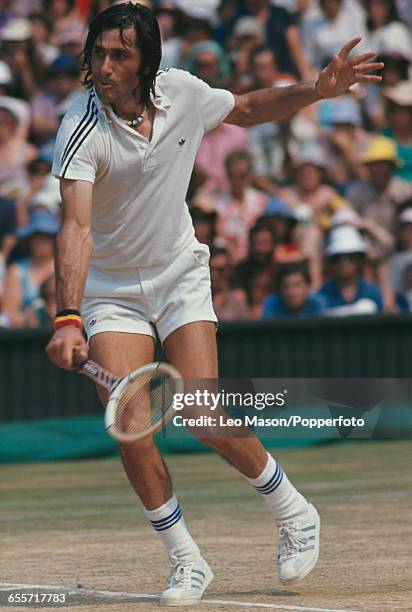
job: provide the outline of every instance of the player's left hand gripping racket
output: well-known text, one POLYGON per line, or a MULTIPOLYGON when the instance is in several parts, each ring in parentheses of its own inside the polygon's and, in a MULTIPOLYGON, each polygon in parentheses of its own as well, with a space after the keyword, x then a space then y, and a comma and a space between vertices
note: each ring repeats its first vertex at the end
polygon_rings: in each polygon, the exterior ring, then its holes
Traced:
POLYGON ((133 371, 123 378, 118 378, 91 360, 86 360, 80 364, 78 372, 85 375, 110 391, 105 413, 105 426, 108 432, 117 440, 121 442, 132 442, 158 431, 170 420, 174 413, 173 400, 175 393, 182 393, 184 389, 184 382, 179 372, 169 364, 157 362, 148 364, 138 369, 133 371))

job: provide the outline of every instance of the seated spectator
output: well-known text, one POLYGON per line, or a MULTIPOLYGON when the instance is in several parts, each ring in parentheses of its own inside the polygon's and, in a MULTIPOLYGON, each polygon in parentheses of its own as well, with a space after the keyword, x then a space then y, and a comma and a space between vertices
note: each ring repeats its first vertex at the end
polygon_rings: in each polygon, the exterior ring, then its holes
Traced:
POLYGON ((49 66, 54 61, 60 52, 57 47, 49 43, 49 39, 52 31, 52 25, 46 14, 39 12, 37 13, 33 13, 29 15, 29 20, 31 24, 31 40, 37 56, 45 67, 49 66))
POLYGON ((395 230, 398 206, 407 198, 412 196, 412 185, 394 174, 402 164, 396 153, 396 146, 394 141, 382 136, 375 136, 363 156, 362 161, 366 169, 367 175, 366 179, 353 184, 346 192, 347 197, 359 214, 374 221, 392 234, 395 230))
MULTIPOLYGON (((286 155, 285 144, 290 137, 290 119, 282 122, 271 122, 258 125, 249 128, 251 150, 254 159, 255 185, 269 193, 276 194, 277 188, 273 180, 283 177, 286 155)), ((250 53, 250 77, 249 90, 255 90, 277 86, 291 85, 296 82, 295 77, 288 73, 281 73, 278 69, 276 59, 273 51, 268 45, 259 45, 250 53)))
MULTIPOLYGON (((233 70, 231 80, 231 91, 236 94, 241 94, 251 90, 250 64, 252 56, 256 48, 265 44, 265 33, 263 24, 256 17, 250 16, 246 16, 238 19, 233 30, 232 36, 228 42, 227 48, 229 52, 229 58, 233 65, 233 70)), ((272 51, 268 46, 270 53, 272 51)))
POLYGON ((258 225, 264 225, 270 229, 274 237, 275 242, 274 259, 275 263, 286 263, 292 261, 300 260, 304 258, 301 250, 295 239, 294 233, 298 220, 290 208, 279 198, 273 197, 268 202, 263 214, 257 221, 258 225))
POLYGON ((210 262, 211 284, 213 303, 214 309, 219 320, 223 321, 228 320, 243 320, 248 318, 248 306, 246 300, 246 294, 239 289, 235 291, 230 288, 231 266, 227 250, 223 248, 216 248, 211 251, 210 262))
MULTIPOLYGON (((317 69, 321 69, 338 50, 349 40, 356 36, 361 36, 364 38, 366 31, 365 25, 364 12, 360 2, 349 2, 345 0, 321 0, 319 2, 322 12, 321 18, 315 18, 311 28, 307 33, 306 39, 312 62, 317 69)), ((364 44, 358 48, 360 53, 365 50, 364 44)))
POLYGON ((295 16, 283 7, 275 6, 268 0, 245 0, 245 4, 249 13, 257 17, 265 26, 267 43, 272 48, 279 63, 279 69, 283 72, 293 73, 300 76, 303 79, 311 79, 313 76, 313 69, 308 60, 303 48, 299 30, 295 16))
POLYGON ((410 263, 404 267, 402 275, 402 288, 396 295, 397 304, 400 312, 405 313, 412 313, 412 263, 410 263))
POLYGON ((208 132, 203 138, 196 157, 195 168, 207 176, 207 180, 203 187, 208 190, 215 189, 227 190, 229 186, 225 169, 225 160, 229 154, 239 149, 248 149, 249 143, 249 134, 247 129, 235 125, 222 123, 214 129, 208 132))
MULTIPOLYGON (((412 200, 407 200, 401 208, 397 221, 396 244, 396 251, 389 260, 388 264, 387 279, 389 283, 396 295, 402 294, 405 289, 405 271, 408 266, 412 264, 412 200)), ((398 306, 401 303, 397 300, 398 306)))
POLYGON ((17 199, 22 196, 27 188, 26 165, 35 158, 37 152, 35 147, 18 137, 17 133, 19 120, 17 116, 8 108, 4 107, 0 107, 0 195, 14 199, 17 199))
POLYGON ((397 51, 410 58, 412 57, 412 40, 410 31, 406 25, 400 20, 395 0, 365 0, 365 6, 368 16, 366 24, 368 32, 367 37, 367 43, 369 47, 379 54, 385 53, 389 50, 393 52, 397 51))
POLYGON ((230 69, 225 53, 218 43, 212 40, 200 42, 194 45, 190 51, 186 59, 186 68, 187 70, 213 87, 224 87, 229 83, 230 69))
POLYGON ((343 225, 350 225, 358 230, 367 243, 367 256, 364 263, 363 271, 365 280, 378 284, 381 288, 384 307, 385 312, 397 312, 394 291, 389 281, 388 283, 387 266, 388 259, 393 251, 395 242, 392 234, 372 218, 360 216, 355 210, 347 208, 342 208, 332 217, 332 227, 335 228, 343 225))
POLYGON ((153 8, 160 28, 162 43, 162 58, 160 66, 161 69, 170 68, 180 68, 182 64, 182 40, 179 35, 180 25, 182 16, 179 10, 172 6, 158 6, 153 8))
POLYGON ((363 267, 366 259, 367 245, 360 233, 353 226, 339 226, 331 230, 325 252, 327 259, 327 265, 330 279, 321 287, 318 294, 325 302, 325 314, 336 316, 342 316, 362 314, 371 314, 382 311, 383 303, 381 291, 378 285, 365 281, 363 274, 363 267))
MULTIPOLYGON (((318 124, 315 106, 303 109, 292 117, 281 121, 260 124, 249 128, 251 146, 250 149, 254 157, 255 177, 255 185, 269 193, 276 195, 278 187, 275 182, 284 179, 289 169, 290 155, 296 150, 300 148, 305 141, 316 138, 318 133, 318 124)), ((289 86, 297 82, 292 74, 279 72, 277 64, 277 60, 272 49, 266 45, 260 45, 252 51, 250 61, 250 70, 251 82, 248 90, 256 90, 265 88, 289 86)))
POLYGON ((397 155, 404 164, 396 170, 396 174, 407 181, 412 182, 412 81, 402 81, 393 87, 385 88, 383 92, 387 100, 387 112, 388 128, 385 128, 384 133, 395 140, 397 147, 397 155))
POLYGON ((331 218, 338 208, 350 205, 347 201, 342 198, 335 189, 326 183, 326 171, 327 161, 321 145, 310 144, 303 148, 295 159, 294 175, 292 185, 279 190, 279 195, 290 207, 297 214, 302 205, 309 205, 316 223, 324 231, 330 230, 331 218))
POLYGON ((276 283, 280 292, 269 295, 265 300, 263 304, 263 319, 292 318, 299 318, 307 316, 319 316, 323 311, 323 302, 319 296, 310 294, 311 279, 307 267, 304 263, 296 263, 281 266, 278 271, 276 283))
POLYGON ((382 82, 378 84, 374 83, 365 85, 365 91, 366 95, 363 101, 363 105, 367 118, 373 129, 380 130, 384 128, 387 122, 385 114, 385 109, 384 98, 382 94, 382 88, 386 88, 395 87, 399 82, 408 80, 410 64, 410 59, 397 51, 388 50, 384 53, 379 55, 375 61, 384 62, 384 66, 380 73, 382 78, 382 82))
POLYGON ((40 288, 40 296, 33 303, 31 308, 27 313, 27 326, 32 328, 43 327, 53 328, 54 321, 57 311, 56 288, 55 277, 54 274, 43 282, 40 288))
POLYGON ((9 20, 1 32, 1 47, 2 59, 6 61, 13 75, 13 87, 9 95, 27 100, 38 91, 41 86, 43 78, 44 66, 31 39, 31 24, 28 19, 15 17, 9 20))
POLYGON ((54 216, 45 211, 34 211, 28 224, 16 232, 20 238, 27 241, 28 256, 10 265, 7 271, 4 287, 2 325, 10 327, 24 327, 30 324, 32 317, 31 312, 40 294, 40 287, 54 272, 54 243, 58 228, 58 224, 54 216))
POLYGON ((320 123, 326 128, 323 143, 327 161, 328 177, 336 186, 343 189, 356 180, 364 178, 365 173, 360 161, 363 153, 369 141, 370 137, 362 126, 361 108, 358 101, 350 94, 330 100, 323 100, 319 108, 319 115, 320 123))
POLYGON ((82 93, 79 88, 80 68, 79 64, 76 58, 69 54, 61 54, 49 65, 47 73, 47 83, 45 89, 41 92, 33 97, 31 101, 32 123, 32 131, 36 142, 39 146, 56 135, 62 117, 69 106, 82 93))
POLYGON ((193 205, 189 210, 192 218, 195 234, 198 241, 211 247, 213 246, 216 236, 216 229, 217 213, 214 211, 206 211, 201 208, 193 205))
POLYGON ((296 83, 296 77, 290 73, 282 72, 278 69, 277 60, 273 50, 268 45, 259 45, 253 49, 250 55, 250 64, 251 84, 250 91, 266 88, 270 88, 276 86, 286 86, 296 83))
POLYGON ((275 244, 273 234, 267 227, 256 225, 250 230, 249 237, 249 250, 248 257, 237 265, 234 271, 232 284, 234 288, 239 289, 246 292, 249 309, 249 318, 254 319, 260 319, 262 315, 262 304, 266 296, 273 292, 274 267, 273 256, 275 244))
POLYGON ((29 132, 31 119, 30 112, 30 104, 24 100, 13 97, 12 93, 13 91, 13 75, 7 63, 1 60, 0 61, 0 107, 9 109, 18 119, 18 128, 16 134, 21 140, 27 140, 29 132))
POLYGON ((50 39, 50 44, 60 47, 66 44, 83 37, 85 33, 85 25, 83 21, 76 10, 76 4, 75 0, 46 0, 45 4, 53 25, 52 33, 50 39))
POLYGON ((251 155, 245 150, 239 150, 230 154, 225 161, 225 166, 230 190, 219 194, 217 201, 218 224, 217 229, 218 236, 224 239, 232 263, 234 264, 246 257, 248 249, 248 233, 264 210, 268 200, 268 196, 252 187, 253 177, 251 155))

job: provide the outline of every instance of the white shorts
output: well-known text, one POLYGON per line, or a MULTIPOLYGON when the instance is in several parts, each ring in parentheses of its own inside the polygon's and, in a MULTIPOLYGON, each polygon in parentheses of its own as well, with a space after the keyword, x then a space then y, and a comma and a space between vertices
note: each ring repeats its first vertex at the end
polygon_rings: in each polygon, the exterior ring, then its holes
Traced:
POLYGON ((186 324, 198 321, 218 322, 212 306, 209 264, 209 248, 195 240, 192 245, 187 247, 168 262, 151 266, 120 270, 100 269, 90 266, 82 307, 82 317, 88 337, 103 332, 137 333, 156 337, 156 331, 162 343, 173 331, 186 324))

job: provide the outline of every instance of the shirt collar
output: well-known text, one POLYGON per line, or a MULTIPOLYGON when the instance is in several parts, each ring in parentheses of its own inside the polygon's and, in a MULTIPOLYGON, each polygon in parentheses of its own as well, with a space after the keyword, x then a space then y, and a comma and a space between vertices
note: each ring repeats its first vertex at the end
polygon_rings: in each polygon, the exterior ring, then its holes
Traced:
MULTIPOLYGON (((109 104, 103 104, 98 95, 96 91, 94 86, 89 87, 89 93, 93 98, 97 107, 98 111, 105 115, 106 119, 110 119, 114 112, 112 106, 109 104)), ((163 93, 162 93, 160 88, 156 84, 156 94, 155 98, 151 92, 150 98, 155 108, 160 110, 162 109, 167 110, 171 106, 171 102, 169 98, 163 93)))

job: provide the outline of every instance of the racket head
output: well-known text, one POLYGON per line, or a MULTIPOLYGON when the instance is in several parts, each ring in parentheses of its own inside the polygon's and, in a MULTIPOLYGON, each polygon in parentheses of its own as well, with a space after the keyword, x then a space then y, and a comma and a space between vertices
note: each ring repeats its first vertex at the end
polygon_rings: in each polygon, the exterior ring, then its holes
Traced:
POLYGON ((105 418, 105 427, 109 434, 118 441, 124 443, 130 443, 157 432, 170 420, 175 412, 173 405, 173 397, 175 393, 184 393, 184 381, 176 368, 167 363, 155 362, 146 365, 131 372, 121 380, 111 394, 106 407, 105 418))

